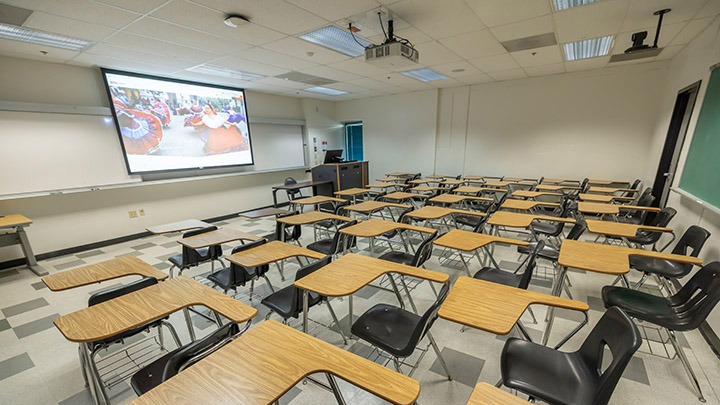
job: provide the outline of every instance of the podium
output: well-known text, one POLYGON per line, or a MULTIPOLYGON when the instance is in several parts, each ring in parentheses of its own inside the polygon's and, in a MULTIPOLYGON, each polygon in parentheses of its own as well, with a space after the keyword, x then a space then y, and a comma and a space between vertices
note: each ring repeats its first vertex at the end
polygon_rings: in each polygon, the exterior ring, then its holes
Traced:
POLYGON ((368 183, 368 161, 356 161, 354 162, 334 163, 318 165, 311 169, 312 179, 314 182, 323 181, 332 181, 335 192, 351 188, 364 188, 368 183))

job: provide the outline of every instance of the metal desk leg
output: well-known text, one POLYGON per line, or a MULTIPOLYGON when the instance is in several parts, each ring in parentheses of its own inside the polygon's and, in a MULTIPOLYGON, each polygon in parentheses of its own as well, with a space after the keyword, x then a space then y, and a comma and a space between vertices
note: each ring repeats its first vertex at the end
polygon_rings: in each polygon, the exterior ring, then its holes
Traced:
POLYGON ((352 294, 348 296, 348 304, 349 314, 348 316, 349 332, 348 336, 351 340, 353 337, 352 333, 353 317, 353 296, 352 294))
POLYGON ((188 308, 184 308, 183 311, 188 329, 191 341, 195 341, 196 339, 194 328, 191 321, 190 313, 188 308))
POLYGON ((81 366, 86 368, 84 371, 88 378, 88 387, 90 391, 93 403, 97 404, 101 404, 95 373, 93 373, 90 361, 90 355, 86 343, 79 343, 80 350, 84 365, 83 363, 81 366))
POLYGON ((370 253, 371 257, 373 257, 375 256, 374 251, 374 247, 375 237, 371 237, 370 240, 370 253))
POLYGON ((303 331, 304 333, 308 333, 308 320, 309 300, 309 291, 307 290, 303 290, 303 331))
POLYGON ((28 266, 32 272, 39 276, 43 276, 49 274, 38 266, 27 235, 23 227, 17 227, 17 235, 22 249, 24 254, 27 261, 28 266))
POLYGON ((274 205, 272 205, 276 208, 278 207, 277 198, 277 193, 278 189, 273 189, 273 191, 272 192, 274 205))
MULTIPOLYGON (((542 345, 546 345, 550 335, 552 328, 554 320, 554 315, 555 307, 551 306, 548 310, 548 324, 544 332, 542 339, 542 345)), ((567 271, 567 267, 562 266, 558 280, 555 285, 551 295, 560 296, 566 276, 567 271)))
POLYGON ((345 405, 346 403, 344 399, 337 383, 333 375, 329 373, 326 373, 327 378, 333 393, 337 402, 341 405, 345 405))

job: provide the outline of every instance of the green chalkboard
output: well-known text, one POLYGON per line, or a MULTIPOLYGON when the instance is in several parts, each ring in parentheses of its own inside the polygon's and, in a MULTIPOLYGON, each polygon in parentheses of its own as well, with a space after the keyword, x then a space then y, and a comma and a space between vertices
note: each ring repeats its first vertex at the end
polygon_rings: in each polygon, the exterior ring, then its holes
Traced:
POLYGON ((716 68, 712 73, 701 109, 680 182, 679 187, 685 191, 715 206, 720 208, 720 68, 716 68))

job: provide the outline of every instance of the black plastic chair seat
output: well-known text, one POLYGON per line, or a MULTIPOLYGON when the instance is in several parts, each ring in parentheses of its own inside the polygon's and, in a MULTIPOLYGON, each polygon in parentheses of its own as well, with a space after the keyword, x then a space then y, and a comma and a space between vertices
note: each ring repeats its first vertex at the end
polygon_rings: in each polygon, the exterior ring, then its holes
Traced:
MULTIPOLYGON (((171 257, 167 259, 173 264, 179 267, 181 267, 183 262, 183 256, 182 254, 178 254, 171 257)), ((196 250, 196 251, 201 257, 200 261, 209 259, 209 249, 207 248, 201 248, 196 250)))
POLYGON ((327 255, 332 253, 333 243, 333 239, 322 239, 307 245, 306 248, 314 251, 322 253, 327 255))
POLYGON ((131 387, 138 396, 142 395, 159 385, 163 382, 163 374, 165 366, 171 357, 182 349, 182 347, 174 350, 168 353, 149 364, 134 374, 131 379, 130 382, 131 387))
POLYGON ((379 257, 379 259, 407 265, 411 265, 415 256, 408 253, 397 251, 393 251, 385 253, 379 257))
POLYGON ((505 271, 490 267, 485 267, 475 273, 473 277, 482 280, 514 287, 519 287, 522 280, 523 273, 517 274, 509 271, 505 271))
POLYGON ((334 228, 336 226, 337 222, 333 220, 324 220, 316 223, 314 224, 316 225, 323 228, 328 229, 334 228))
POLYGON ((152 327, 160 327, 161 321, 170 319, 169 317, 165 317, 160 319, 133 329, 128 330, 119 334, 113 336, 102 340, 88 343, 88 347, 89 347, 91 351, 98 347, 118 342, 124 339, 134 336, 143 332, 147 330, 152 327))
POLYGON ((630 316, 642 320, 673 330, 682 331, 694 329, 693 327, 689 327, 689 320, 684 317, 676 311, 673 305, 672 297, 668 298, 657 296, 640 291, 621 287, 605 286, 602 290, 602 297, 606 307, 616 306, 622 309, 630 316))
POLYGON ((398 357, 406 357, 412 354, 415 348, 408 343, 413 331, 421 320, 420 316, 406 310, 386 304, 379 304, 374 306, 363 314, 351 327, 352 334, 376 346, 389 353, 398 357))
MULTIPOLYGON (((547 244, 537 252, 537 255, 542 258, 555 262, 559 259, 559 250, 555 247, 547 244)), ((528 254, 536 248, 537 242, 530 242, 529 246, 518 246, 517 251, 523 254, 528 254)))
MULTIPOLYGON (((297 313, 293 313, 293 289, 295 289, 294 285, 290 285, 268 296, 260 302, 285 319, 292 317, 297 318, 302 311, 301 307, 297 313)), ((323 297, 310 291, 308 301, 309 307, 313 306, 320 302, 323 297)))
MULTIPOLYGON (((226 267, 208 275, 207 279, 213 282, 219 286, 225 289, 233 288, 235 286, 232 282, 232 273, 233 269, 230 267, 226 267)), ((245 279, 249 280, 256 276, 257 268, 242 268, 246 272, 245 279)), ((245 282, 242 282, 237 285, 244 286, 245 282)))
POLYGON ((471 227, 475 227, 484 220, 484 217, 473 215, 455 215, 454 220, 459 224, 471 227))
POLYGON ((538 222, 537 221, 532 223, 532 228, 536 233, 553 236, 558 236, 562 231, 564 226, 564 222, 554 222, 556 221, 550 222, 546 221, 538 222))
POLYGON ((589 368, 577 352, 567 353, 516 338, 509 338, 503 350, 503 363, 507 366, 502 368, 503 384, 509 388, 516 389, 553 404, 593 404, 599 381, 598 374, 589 368), (548 384, 548 378, 552 378, 555 383, 548 384), (552 386, 552 390, 547 389, 552 386))
POLYGON ((677 278, 685 276, 690 268, 693 267, 678 262, 639 256, 629 256, 629 262, 631 267, 640 271, 656 274, 670 278, 677 278))
POLYGON ((617 218, 617 222, 639 225, 642 223, 644 218, 640 217, 632 216, 618 216, 617 218))

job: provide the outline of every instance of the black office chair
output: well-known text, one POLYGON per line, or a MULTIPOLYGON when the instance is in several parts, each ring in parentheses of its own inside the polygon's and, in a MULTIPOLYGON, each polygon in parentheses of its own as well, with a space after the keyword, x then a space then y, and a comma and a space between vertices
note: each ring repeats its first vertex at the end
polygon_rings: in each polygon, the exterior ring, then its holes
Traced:
POLYGON ((237 323, 232 322, 223 326, 205 337, 178 348, 168 353, 139 370, 132 376, 130 385, 138 396, 142 395, 221 348, 239 336, 241 332, 237 323))
MULTIPOLYGON (((226 295, 228 290, 233 289, 236 294, 238 286, 244 286, 249 280, 250 284, 250 300, 252 301, 255 281, 261 277, 264 278, 271 291, 274 292, 274 289, 266 274, 270 268, 268 264, 257 267, 246 268, 230 262, 230 266, 223 268, 208 275, 207 279, 213 282, 213 287, 221 287, 226 295)), ((250 243, 235 247, 232 251, 233 254, 251 249, 267 243, 267 239, 261 239, 250 243)))
POLYGON ((720 262, 716 261, 706 265, 696 272, 690 279, 675 295, 668 297, 655 296, 641 291, 622 287, 606 286, 602 288, 602 296, 606 307, 618 307, 627 312, 631 317, 657 325, 667 330, 672 344, 695 388, 700 401, 705 402, 703 395, 693 370, 676 338, 675 331, 683 332, 697 329, 704 321, 720 300, 720 262))
MULTIPOLYGON (((634 244, 639 248, 643 248, 648 245, 653 245, 653 250, 656 250, 656 244, 662 236, 664 232, 639 229, 634 237, 626 239, 631 243, 634 244)), ((667 227, 670 221, 673 219, 677 212, 676 210, 670 207, 664 207, 661 211, 656 213, 655 216, 650 219, 645 221, 645 225, 659 227, 667 227)), ((661 251, 671 243, 675 238, 674 233, 671 240, 661 249, 661 251)))
MULTIPOLYGON (((449 285, 445 284, 440 291, 436 300, 425 312, 422 316, 398 307, 386 304, 377 304, 361 315, 353 324, 351 330, 353 335, 390 354, 396 369, 400 373, 400 359, 406 358, 412 354, 423 337, 427 336, 429 341, 442 365, 449 380, 453 380, 438 347, 429 330, 437 318, 437 312, 449 293, 449 285)), ((412 376, 418 364, 411 365, 411 370, 408 376, 412 376)))
MULTIPOLYGON (((288 201, 290 201, 304 197, 301 191, 302 190, 295 188, 297 189, 290 189, 286 190, 288 199, 288 201)), ((291 177, 287 177, 284 181, 285 186, 297 184, 298 183, 295 179, 291 177)))
MULTIPOLYGON (((618 222, 628 223, 635 224, 641 224, 645 222, 647 216, 649 211, 645 210, 628 210, 627 215, 621 215, 617 217, 618 222)), ((647 187, 639 197, 637 201, 636 205, 646 207, 651 205, 656 198, 652 195, 652 189, 647 187)))
MULTIPOLYGON (((181 275, 183 271, 192 267, 196 267, 201 263, 210 262, 214 267, 214 261, 219 261, 222 267, 225 263, 220 259, 222 256, 222 245, 215 245, 207 248, 193 249, 183 246, 181 254, 175 255, 168 258, 168 260, 172 265, 169 270, 170 278, 173 278, 173 269, 177 267, 179 270, 177 275, 181 275)), ((217 230, 217 226, 211 226, 191 231, 184 233, 182 238, 186 238, 206 233, 217 230)))
POLYGON ((501 355, 501 364, 502 384, 509 388, 518 390, 530 396, 552 404, 599 405, 608 403, 623 372, 633 355, 641 345, 640 333, 627 314, 617 308, 610 308, 603 315, 577 351, 568 353, 517 338, 508 338, 501 355), (605 348, 609 349, 611 356, 610 364, 604 369, 603 360, 607 352, 605 348))
POLYGON ((350 248, 356 246, 356 238, 342 233, 339 231, 341 230, 357 224, 357 220, 352 220, 339 227, 332 238, 324 239, 308 244, 305 248, 334 257, 336 255, 342 253, 345 247, 350 248))
POLYGON ((473 277, 477 279, 496 283, 523 289, 527 289, 529 285, 536 263, 535 263, 538 252, 542 250, 545 246, 545 241, 537 241, 523 264, 522 262, 514 272, 504 270, 494 267, 484 267, 476 272, 473 277), (520 274, 519 272, 523 265, 525 270, 520 274))
MULTIPOLYGON (((560 244, 561 236, 566 223, 557 221, 531 221, 530 228, 534 235, 542 235, 548 238, 555 238, 558 246, 560 244)), ((571 207, 573 204, 573 200, 566 198, 561 202, 561 210, 557 213, 551 213, 550 211, 544 215, 561 218, 566 218, 570 216, 571 212, 571 207)))
POLYGON ((418 248, 416 250, 415 254, 399 251, 393 251, 382 254, 379 258, 380 259, 416 267, 419 267, 427 261, 432 256, 433 242, 438 236, 438 231, 435 231, 422 241, 418 248))
MULTIPOLYGON (((91 373, 100 389, 99 395, 104 397, 105 403, 110 404, 106 390, 106 386, 102 379, 95 360, 95 356, 102 350, 107 348, 112 345, 118 343, 122 344, 123 340, 147 331, 151 328, 158 328, 158 334, 161 347, 164 346, 161 330, 162 325, 167 327, 176 345, 180 348, 181 344, 175 328, 167 321, 168 316, 131 329, 113 336, 98 341, 85 343, 90 353, 89 359, 91 364, 85 364, 84 357, 80 352, 81 369, 87 386, 89 379, 87 373, 91 373)), ((91 295, 88 301, 88 306, 93 306, 119 297, 157 284, 157 279, 150 277, 145 277, 141 279, 124 285, 99 292, 91 295)))
MULTIPOLYGON (((285 226, 284 238, 284 242, 291 243, 289 242, 294 242, 300 246, 301 246, 299 240, 301 236, 302 232, 302 227, 299 225, 292 226, 285 226)), ((281 231, 283 227, 281 223, 276 221, 276 227, 275 232, 264 236, 261 238, 267 239, 268 242, 279 240, 283 240, 281 236, 281 231)), ((288 213, 277 216, 277 218, 289 217, 290 216, 297 215, 300 213, 297 211, 293 211, 288 213)))
MULTIPOLYGON (((264 298, 260 303, 270 309, 270 312, 266 315, 265 320, 269 319, 274 312, 283 318, 283 323, 287 324, 289 318, 298 318, 303 310, 303 291, 292 284, 264 298)), ((308 294, 308 309, 323 302, 327 304, 328 309, 335 324, 337 326, 345 344, 347 344, 346 338, 343 332, 336 315, 327 297, 319 295, 310 291, 308 294)), ((332 259, 329 254, 323 258, 313 263, 303 266, 297 270, 295 277, 296 282, 317 270, 331 263, 332 259)))
MULTIPOLYGON (((630 267, 644 273, 641 279, 636 285, 635 289, 639 288, 650 274, 662 277, 663 283, 667 288, 673 283, 664 283, 664 279, 678 279, 688 275, 693 266, 692 264, 641 256, 629 256, 630 267)), ((671 253, 681 255, 686 255, 694 257, 698 256, 705 243, 710 236, 710 232, 700 226, 692 225, 685 232, 677 242, 671 253)))

